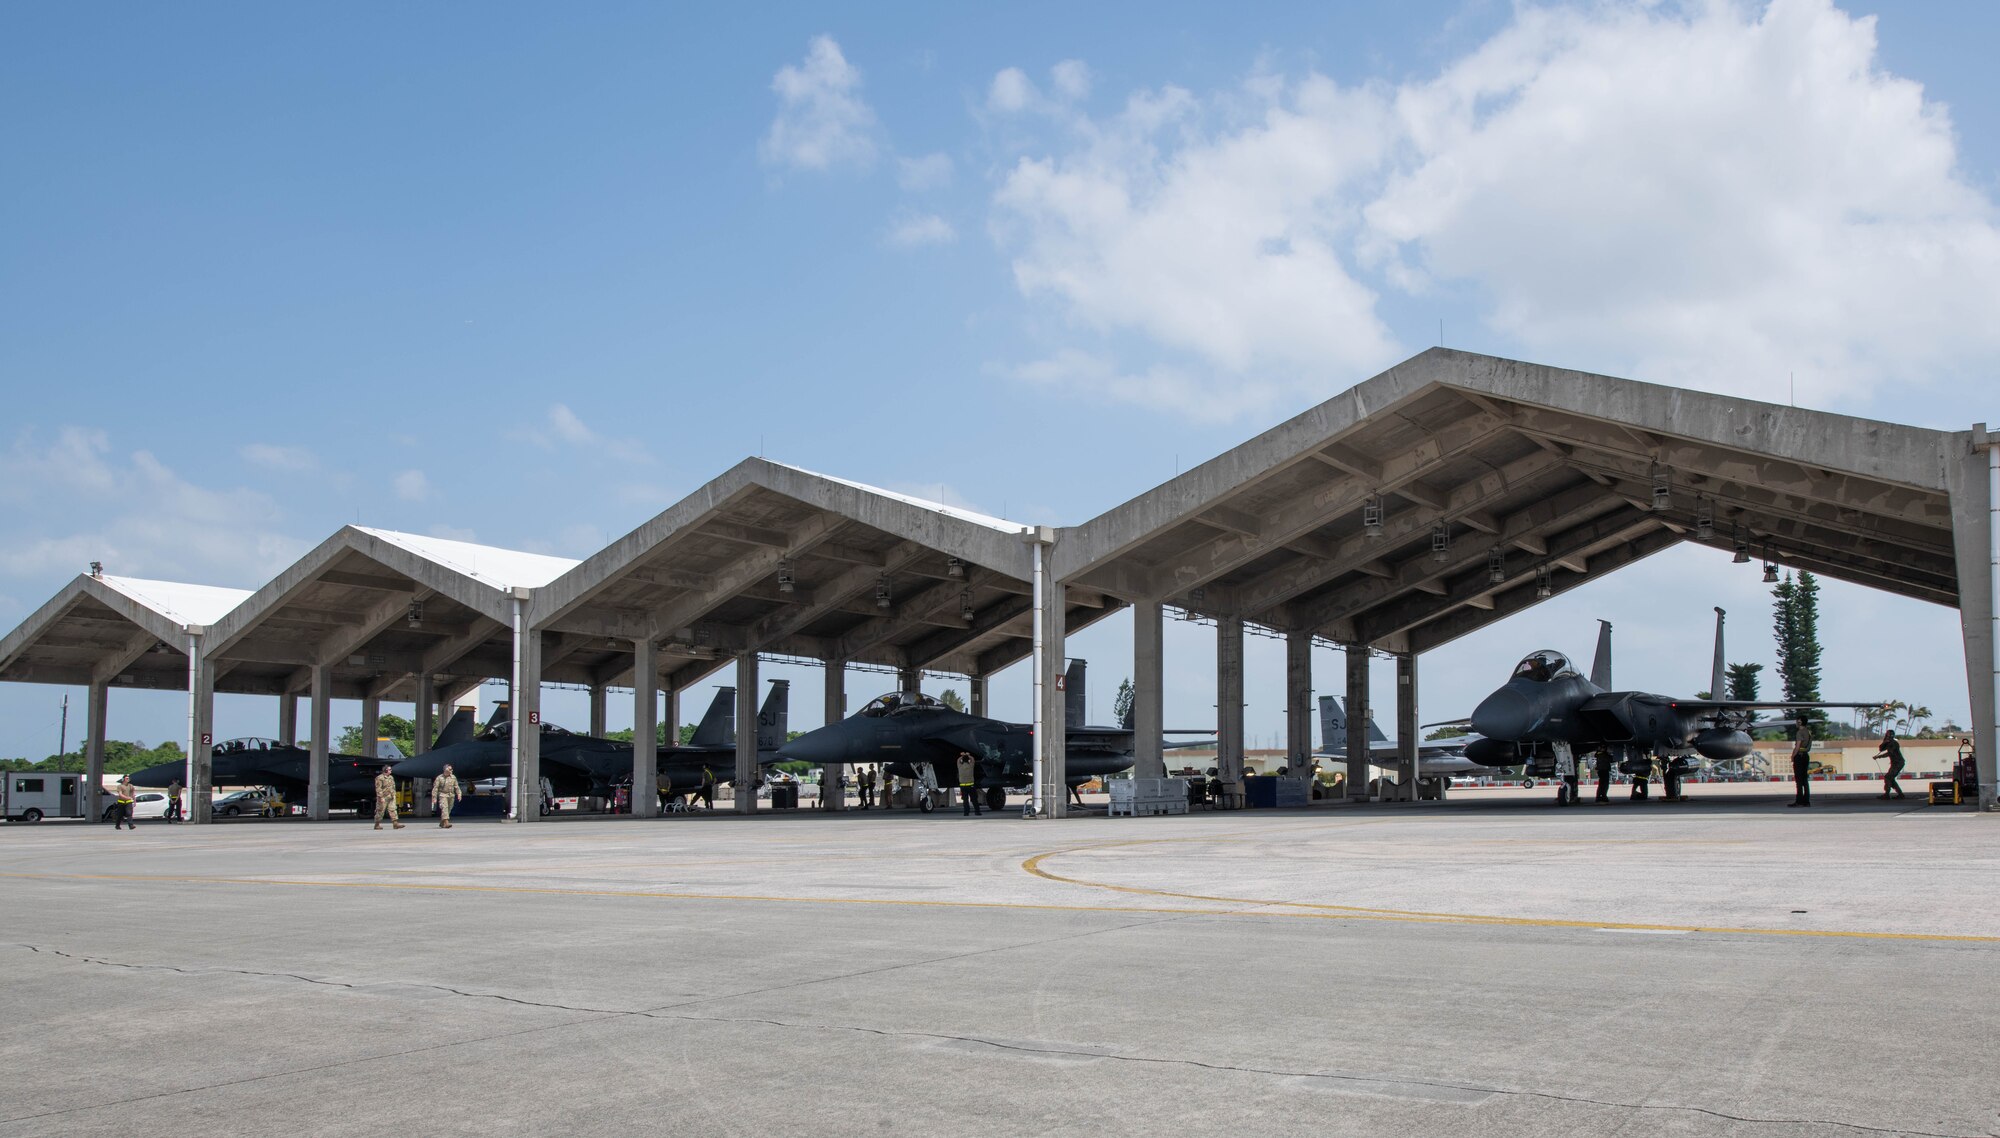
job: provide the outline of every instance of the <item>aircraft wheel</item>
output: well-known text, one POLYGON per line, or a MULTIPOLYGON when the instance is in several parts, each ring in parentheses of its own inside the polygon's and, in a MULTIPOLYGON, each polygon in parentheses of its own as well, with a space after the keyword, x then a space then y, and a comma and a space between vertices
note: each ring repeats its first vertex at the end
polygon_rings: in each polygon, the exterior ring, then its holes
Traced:
POLYGON ((1536 780, 1531 777, 1526 777, 1522 779, 1521 785, 1523 789, 1533 789, 1537 784, 1536 780))
POLYGON ((43 814, 41 810, 34 808, 30 808, 22 814, 22 820, 26 822, 33 823, 39 822, 43 818, 43 814))
POLYGON ((1006 789, 1001 787, 989 787, 986 792, 986 808, 995 812, 1005 810, 1006 802, 1006 789))
POLYGON ((920 793, 918 799, 920 812, 927 814, 933 811, 934 805, 930 794, 920 793))

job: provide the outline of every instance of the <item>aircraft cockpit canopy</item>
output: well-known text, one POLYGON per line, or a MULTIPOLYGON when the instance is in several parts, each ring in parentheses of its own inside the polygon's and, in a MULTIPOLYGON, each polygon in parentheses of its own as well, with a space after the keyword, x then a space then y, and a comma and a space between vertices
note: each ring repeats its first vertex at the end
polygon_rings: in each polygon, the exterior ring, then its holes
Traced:
POLYGON ((1540 650, 1525 657, 1515 668, 1511 678, 1531 680, 1537 682, 1548 682, 1560 676, 1575 674, 1574 668, 1563 654, 1552 650, 1540 650))
MULTIPOLYGON (((511 740, 512 720, 503 718, 493 722, 474 737, 481 741, 511 740)), ((543 736, 555 735, 559 736, 574 734, 565 728, 545 722, 540 726, 543 736)))
POLYGON ((942 708, 946 706, 938 698, 920 693, 904 692, 891 692, 871 700, 858 714, 871 718, 891 715, 914 708, 942 708))
POLYGON ((280 748, 280 744, 275 740, 263 737, 241 737, 223 741, 217 744, 214 749, 221 752, 234 753, 253 751, 266 751, 280 748))

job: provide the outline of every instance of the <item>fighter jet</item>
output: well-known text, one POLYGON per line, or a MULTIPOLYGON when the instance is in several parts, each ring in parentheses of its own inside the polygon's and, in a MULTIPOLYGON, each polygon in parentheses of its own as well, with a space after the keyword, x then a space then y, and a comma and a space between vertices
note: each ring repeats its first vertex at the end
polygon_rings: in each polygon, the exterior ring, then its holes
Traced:
MULTIPOLYGON (((1753 749, 1750 730, 1761 725, 1755 713, 1761 710, 1799 711, 1833 708, 1879 707, 1881 702, 1736 701, 1716 699, 1681 699, 1641 691, 1610 691, 1610 623, 1601 621, 1597 658, 1590 680, 1578 673, 1563 654, 1545 648, 1522 658, 1505 684, 1481 701, 1465 724, 1482 737, 1466 745, 1465 759, 1490 767, 1522 766, 1533 777, 1554 777, 1559 757, 1609 749, 1627 773, 1644 774, 1655 756, 1684 771, 1694 753, 1713 760, 1739 760, 1753 749)), ((1716 644, 1710 694, 1723 690, 1723 610, 1717 607, 1716 644)))
MULTIPOLYGON (((892 692, 872 700, 853 716, 804 734, 779 749, 782 761, 805 761, 822 767, 845 764, 878 763, 898 778, 918 779, 920 766, 929 766, 941 787, 956 784, 956 759, 961 752, 971 753, 978 761, 977 783, 991 809, 1004 809, 1006 790, 1027 788, 1033 779, 1033 725, 1010 723, 953 710, 937 698, 919 693, 892 692)), ((1086 663, 1078 659, 1068 668, 1064 679, 1068 786, 1075 787, 1095 778, 1131 768, 1134 734, 1130 713, 1118 727, 1084 725, 1086 663)), ((1168 734, 1210 734, 1192 730, 1168 734)), ((1167 747, 1206 745, 1181 742, 1167 747)))
MULTIPOLYGON (((1468 735, 1448 739, 1420 742, 1417 749, 1419 779, 1435 779, 1464 774, 1480 775, 1499 773, 1496 769, 1479 764, 1466 757, 1466 748, 1479 737, 1468 735)), ((1343 702, 1331 695, 1320 698, 1322 745, 1313 755, 1343 760, 1347 757, 1347 723, 1343 702)), ((1371 715, 1366 725, 1370 741, 1368 756, 1371 765, 1392 770, 1396 768, 1400 753, 1398 745, 1386 738, 1371 715)))
MULTIPOLYGON (((215 788, 269 786, 289 801, 304 801, 309 789, 310 750, 296 746, 288 746, 267 738, 245 737, 216 743, 211 755, 211 783, 215 788)), ((378 738, 374 756, 333 753, 328 756, 329 805, 336 809, 367 807, 374 799, 373 779, 381 769, 404 760, 395 743, 378 738)), ((186 778, 185 762, 168 762, 135 772, 131 777, 136 786, 162 788, 186 778)), ((473 736, 474 720, 471 708, 460 708, 438 735, 436 745, 447 746, 473 736)))
MULTIPOLYGON (((541 774, 557 797, 610 795, 614 787, 631 779, 634 744, 584 735, 545 722, 541 726, 541 774)), ((689 744, 660 746, 655 767, 661 784, 682 793, 700 785, 704 766, 714 771, 717 782, 733 782, 735 739, 734 711, 735 687, 720 687, 689 744)), ((435 779, 448 763, 462 782, 508 777, 511 770, 511 723, 504 703, 475 737, 402 761, 393 770, 398 778, 435 779)), ((778 761, 776 750, 786 736, 788 681, 776 680, 761 710, 757 729, 760 765, 778 761)))

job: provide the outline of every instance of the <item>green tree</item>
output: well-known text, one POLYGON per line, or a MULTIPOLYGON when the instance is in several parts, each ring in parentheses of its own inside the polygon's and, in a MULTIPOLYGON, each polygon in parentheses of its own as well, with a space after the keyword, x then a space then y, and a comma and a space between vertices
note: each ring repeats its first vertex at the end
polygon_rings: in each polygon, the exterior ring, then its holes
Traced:
MULTIPOLYGON (((1817 633, 1819 587, 1813 573, 1801 570, 1795 578, 1789 570, 1774 588, 1774 634, 1778 650, 1777 670, 1785 701, 1819 701, 1821 647, 1817 633)), ((1815 737, 1826 737, 1827 718, 1823 710, 1805 712, 1803 717, 1812 723, 1815 737)))
POLYGON ((1725 670, 1726 698, 1730 700, 1750 701, 1759 698, 1760 679, 1759 674, 1764 669, 1762 664, 1745 662, 1727 665, 1725 670))
POLYGON ((1122 680, 1114 700, 1113 713, 1113 723, 1122 724, 1131 712, 1135 697, 1135 689, 1129 677, 1122 680))
MULTIPOLYGON (((394 714, 381 714, 378 719, 378 736, 392 741, 404 756, 415 754, 415 724, 413 720, 394 714)), ((345 726, 335 741, 336 753, 358 755, 372 755, 374 748, 371 741, 363 738, 360 724, 345 726)))
POLYGON ((940 702, 951 710, 963 713, 966 709, 965 702, 954 689, 947 689, 940 694, 940 702))
MULTIPOLYGON (((141 742, 106 740, 105 745, 105 772, 113 774, 130 773, 165 762, 185 760, 185 753, 178 743, 170 740, 150 749, 141 742)), ((77 750, 31 762, 23 757, 0 761, 0 770, 57 772, 62 771, 83 771, 86 765, 86 747, 80 746, 77 750)))
MULTIPOLYGON (((668 746, 672 741, 684 746, 690 741, 696 729, 695 724, 683 724, 677 730, 662 722, 656 729, 656 743, 660 746, 668 746), (671 730, 675 732, 671 741, 669 736, 671 730)), ((609 740, 631 742, 634 738, 634 732, 631 728, 608 732, 605 737, 609 740)))
POLYGON ((1457 738, 1471 734, 1468 728, 1457 726, 1443 726, 1424 737, 1428 741, 1457 738))

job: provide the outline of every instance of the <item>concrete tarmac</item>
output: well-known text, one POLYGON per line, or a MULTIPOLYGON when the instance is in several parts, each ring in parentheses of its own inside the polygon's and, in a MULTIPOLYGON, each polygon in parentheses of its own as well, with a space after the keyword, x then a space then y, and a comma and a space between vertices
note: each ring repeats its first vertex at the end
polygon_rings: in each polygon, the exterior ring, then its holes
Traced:
POLYGON ((1132 819, 846 813, 408 826, 281 821, 209 826, 12 825, 1 828, 0 1138, 42 1134, 1109 1135, 1609 1135, 1990 1135, 2000 1131, 1995 995, 2000 993, 1999 817, 1873 799, 1873 785, 1834 786, 1811 811, 1784 809, 1788 788, 1689 788, 1697 801, 1551 808, 1543 791, 1463 793, 1450 802, 1132 819))

